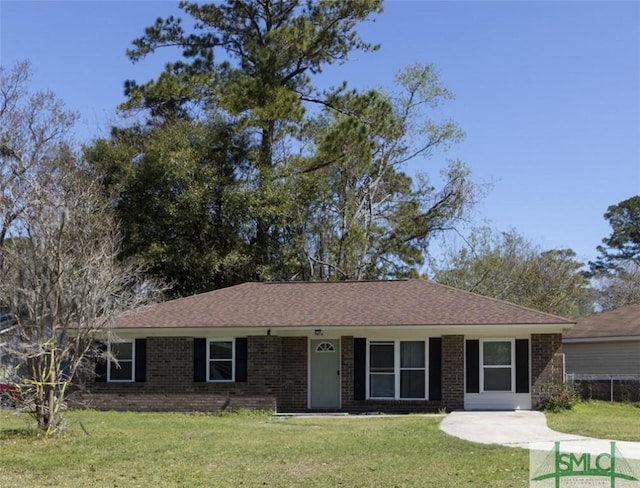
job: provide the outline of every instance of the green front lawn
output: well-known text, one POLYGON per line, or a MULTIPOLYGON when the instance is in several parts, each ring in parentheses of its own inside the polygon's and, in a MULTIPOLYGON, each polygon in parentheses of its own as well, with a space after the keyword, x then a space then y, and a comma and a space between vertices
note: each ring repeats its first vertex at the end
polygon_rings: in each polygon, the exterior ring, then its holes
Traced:
POLYGON ((557 431, 582 435, 598 438, 625 441, 640 441, 640 404, 618 403, 612 403, 600 401, 579 402, 572 410, 546 414, 548 426, 552 429, 557 431))
POLYGON ((73 411, 67 414, 68 430, 59 438, 42 439, 29 433, 27 419, 0 410, 0 486, 25 487, 55 486, 74 487, 236 487, 240 486, 253 487, 447 487, 528 487, 528 451, 520 449, 472 444, 446 435, 439 430, 440 416, 283 418, 253 413, 214 415, 156 414, 73 411))

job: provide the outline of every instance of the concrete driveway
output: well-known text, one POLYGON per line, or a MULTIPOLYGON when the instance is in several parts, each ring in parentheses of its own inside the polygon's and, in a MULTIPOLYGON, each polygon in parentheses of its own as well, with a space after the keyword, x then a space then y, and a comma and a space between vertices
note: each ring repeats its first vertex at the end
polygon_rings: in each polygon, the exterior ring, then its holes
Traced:
MULTIPOLYGON (((548 428, 544 414, 536 411, 477 412, 469 411, 449 413, 440 423, 440 429, 450 435, 472 442, 487 444, 498 444, 504 446, 549 451, 553 448, 555 441, 560 441, 562 451, 581 453, 598 453, 610 451, 610 440, 605 440, 576 435, 557 432, 548 428)), ((625 458, 640 460, 640 442, 632 442, 616 441, 616 447, 625 458)))

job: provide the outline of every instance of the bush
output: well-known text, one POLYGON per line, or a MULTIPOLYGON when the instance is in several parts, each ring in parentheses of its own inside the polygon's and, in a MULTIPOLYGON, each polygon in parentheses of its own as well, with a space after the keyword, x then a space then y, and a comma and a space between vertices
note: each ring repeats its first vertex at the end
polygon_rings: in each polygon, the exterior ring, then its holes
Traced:
POLYGON ((576 388, 566 383, 554 383, 545 385, 541 389, 539 408, 542 410, 553 412, 558 412, 564 410, 569 410, 580 401, 580 395, 576 388))

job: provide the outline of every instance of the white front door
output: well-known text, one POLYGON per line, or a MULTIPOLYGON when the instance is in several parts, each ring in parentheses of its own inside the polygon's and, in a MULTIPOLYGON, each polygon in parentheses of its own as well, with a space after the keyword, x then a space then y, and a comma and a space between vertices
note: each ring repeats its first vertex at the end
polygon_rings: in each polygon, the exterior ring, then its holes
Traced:
POLYGON ((340 376, 340 339, 333 339, 329 340, 310 340, 310 408, 327 409, 335 409, 340 408, 340 389, 341 385, 340 376))

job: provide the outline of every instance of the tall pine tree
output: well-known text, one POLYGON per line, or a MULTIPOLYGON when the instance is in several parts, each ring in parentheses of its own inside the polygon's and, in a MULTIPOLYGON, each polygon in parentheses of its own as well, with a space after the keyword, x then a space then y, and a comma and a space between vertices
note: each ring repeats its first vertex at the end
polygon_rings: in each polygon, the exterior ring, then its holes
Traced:
POLYGON ((328 65, 344 63, 354 50, 373 51, 378 47, 360 39, 356 28, 382 10, 380 0, 272 1, 229 0, 214 4, 180 3, 194 25, 189 30, 179 18, 157 19, 127 54, 136 62, 162 48, 181 48, 182 59, 169 65, 156 79, 140 84, 132 80, 125 83, 126 102, 120 108, 148 114, 144 125, 115 131, 110 141, 99 141, 92 159, 97 161, 107 187, 120 194, 119 210, 127 236, 127 252, 151 263, 154 272, 179 282, 177 294, 193 293, 246 280, 355 279, 407 276, 418 272, 432 234, 452 227, 478 195, 464 164, 454 161, 443 169, 444 184, 438 190, 425 176, 416 184, 405 171, 406 163, 417 157, 429 157, 462 136, 453 122, 430 120, 429 111, 451 96, 441 85, 432 66, 414 65, 400 73, 396 92, 350 90, 346 83, 324 91, 314 84, 314 77, 328 65), (170 202, 198 199, 200 211, 190 212, 189 206, 170 202), (215 222, 208 231, 195 230, 210 218, 215 222), (207 187, 194 196, 192 188, 207 187))

